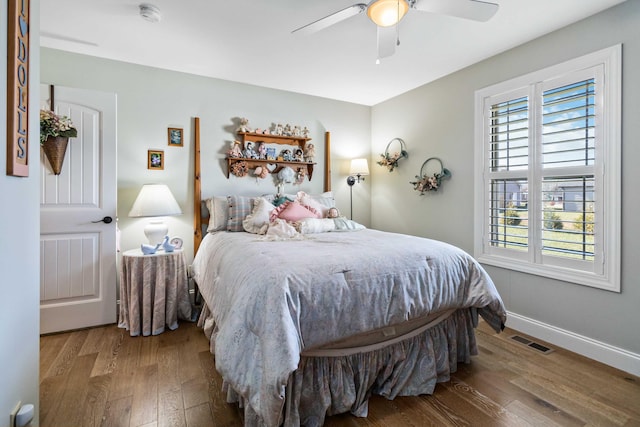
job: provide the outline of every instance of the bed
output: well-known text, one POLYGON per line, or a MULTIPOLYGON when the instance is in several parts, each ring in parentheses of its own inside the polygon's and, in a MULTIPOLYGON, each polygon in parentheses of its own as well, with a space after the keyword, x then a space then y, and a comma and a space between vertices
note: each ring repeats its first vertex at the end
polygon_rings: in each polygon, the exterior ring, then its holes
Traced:
MULTIPOLYGON (((342 217, 333 221, 333 229, 325 219, 303 218, 295 222, 297 234, 269 231, 273 224, 285 222, 271 216, 269 227, 261 233, 251 232, 251 220, 258 224, 266 219, 258 211, 258 204, 268 205, 269 198, 253 197, 243 201, 252 207, 243 218, 243 228, 233 232, 210 223, 202 239, 197 236, 202 230, 202 218, 194 218, 197 250, 192 267, 193 276, 204 301, 199 323, 209 338, 217 369, 222 376, 228 402, 237 402, 244 410, 244 426, 321 426, 326 416, 346 412, 363 417, 367 415, 369 397, 374 393, 392 399, 398 396, 431 394, 438 382, 448 381, 460 362, 468 363, 477 351, 474 330, 480 316, 499 332, 507 318, 504 306, 493 283, 482 267, 467 252, 446 243, 423 238, 368 229, 342 217)), ((316 210, 331 207, 331 193, 319 195, 297 194, 299 203, 306 199, 316 210)), ((200 217, 198 126, 196 122, 196 201, 200 217)), ((225 210, 224 197, 208 199, 210 215, 225 210), (216 211, 215 199, 223 208, 216 211)), ((244 196, 228 196, 227 201, 230 212, 240 204, 244 196)))

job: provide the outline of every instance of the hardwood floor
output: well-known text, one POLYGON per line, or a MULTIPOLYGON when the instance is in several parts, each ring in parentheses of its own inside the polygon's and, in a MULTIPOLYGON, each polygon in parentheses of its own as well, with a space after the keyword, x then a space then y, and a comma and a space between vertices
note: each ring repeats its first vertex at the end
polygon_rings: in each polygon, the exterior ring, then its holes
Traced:
MULTIPOLYGON (((221 392, 221 379, 217 372, 204 335, 194 324, 182 322, 177 330, 152 337, 132 337, 115 325, 41 337, 40 372, 40 427, 88 426, 226 426, 242 426, 242 419, 236 405, 227 404, 221 392)), ((368 418, 358 418, 345 414, 328 418, 325 426, 421 426, 640 426, 640 378, 625 373, 561 349, 546 355, 509 338, 516 332, 508 329, 497 335, 482 321, 477 333, 480 354, 468 365, 461 364, 449 383, 439 384, 432 396, 406 397, 390 401, 375 395, 371 400, 368 418)))

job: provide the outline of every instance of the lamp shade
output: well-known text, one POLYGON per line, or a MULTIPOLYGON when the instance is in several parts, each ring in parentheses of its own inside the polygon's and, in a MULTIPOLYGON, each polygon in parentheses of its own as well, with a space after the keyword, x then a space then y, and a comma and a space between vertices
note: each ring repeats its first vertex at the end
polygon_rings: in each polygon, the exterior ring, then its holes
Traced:
POLYGON ((394 25, 402 19, 407 12, 409 8, 408 2, 405 0, 376 0, 367 7, 367 14, 372 21, 377 25, 383 27, 388 27, 394 25))
POLYGON ((369 175, 369 171, 367 159, 363 158, 355 159, 351 160, 350 169, 350 175, 354 175, 361 176, 369 175))
MULTIPOLYGON (((168 187, 163 184, 145 184, 141 189, 129 213, 129 217, 162 217, 182 214, 180 207, 168 187)), ((144 233, 148 240, 150 245, 159 245, 167 235, 168 231, 167 225, 160 219, 156 219, 149 222, 145 228, 144 233)))
POLYGON ((167 185, 163 184, 145 184, 141 189, 129 213, 129 217, 153 217, 178 215, 182 214, 181 209, 167 185))

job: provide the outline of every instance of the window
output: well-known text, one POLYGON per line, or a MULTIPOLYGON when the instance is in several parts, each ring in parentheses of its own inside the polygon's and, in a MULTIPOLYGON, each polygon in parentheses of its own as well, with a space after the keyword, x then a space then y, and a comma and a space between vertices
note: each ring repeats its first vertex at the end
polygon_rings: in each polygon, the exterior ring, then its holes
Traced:
POLYGON ((620 292, 620 164, 621 46, 619 45, 477 91, 476 96, 476 138, 475 257, 483 263, 614 291, 620 292))

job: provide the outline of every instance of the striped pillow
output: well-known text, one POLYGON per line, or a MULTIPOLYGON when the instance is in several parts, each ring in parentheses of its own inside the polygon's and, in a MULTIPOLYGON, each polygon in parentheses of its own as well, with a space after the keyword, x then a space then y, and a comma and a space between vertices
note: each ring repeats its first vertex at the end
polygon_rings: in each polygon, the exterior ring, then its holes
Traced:
POLYGON ((229 214, 227 222, 227 231, 234 232, 241 232, 245 231, 243 227, 243 222, 246 217, 251 214, 253 207, 253 198, 244 196, 227 195, 229 214))

